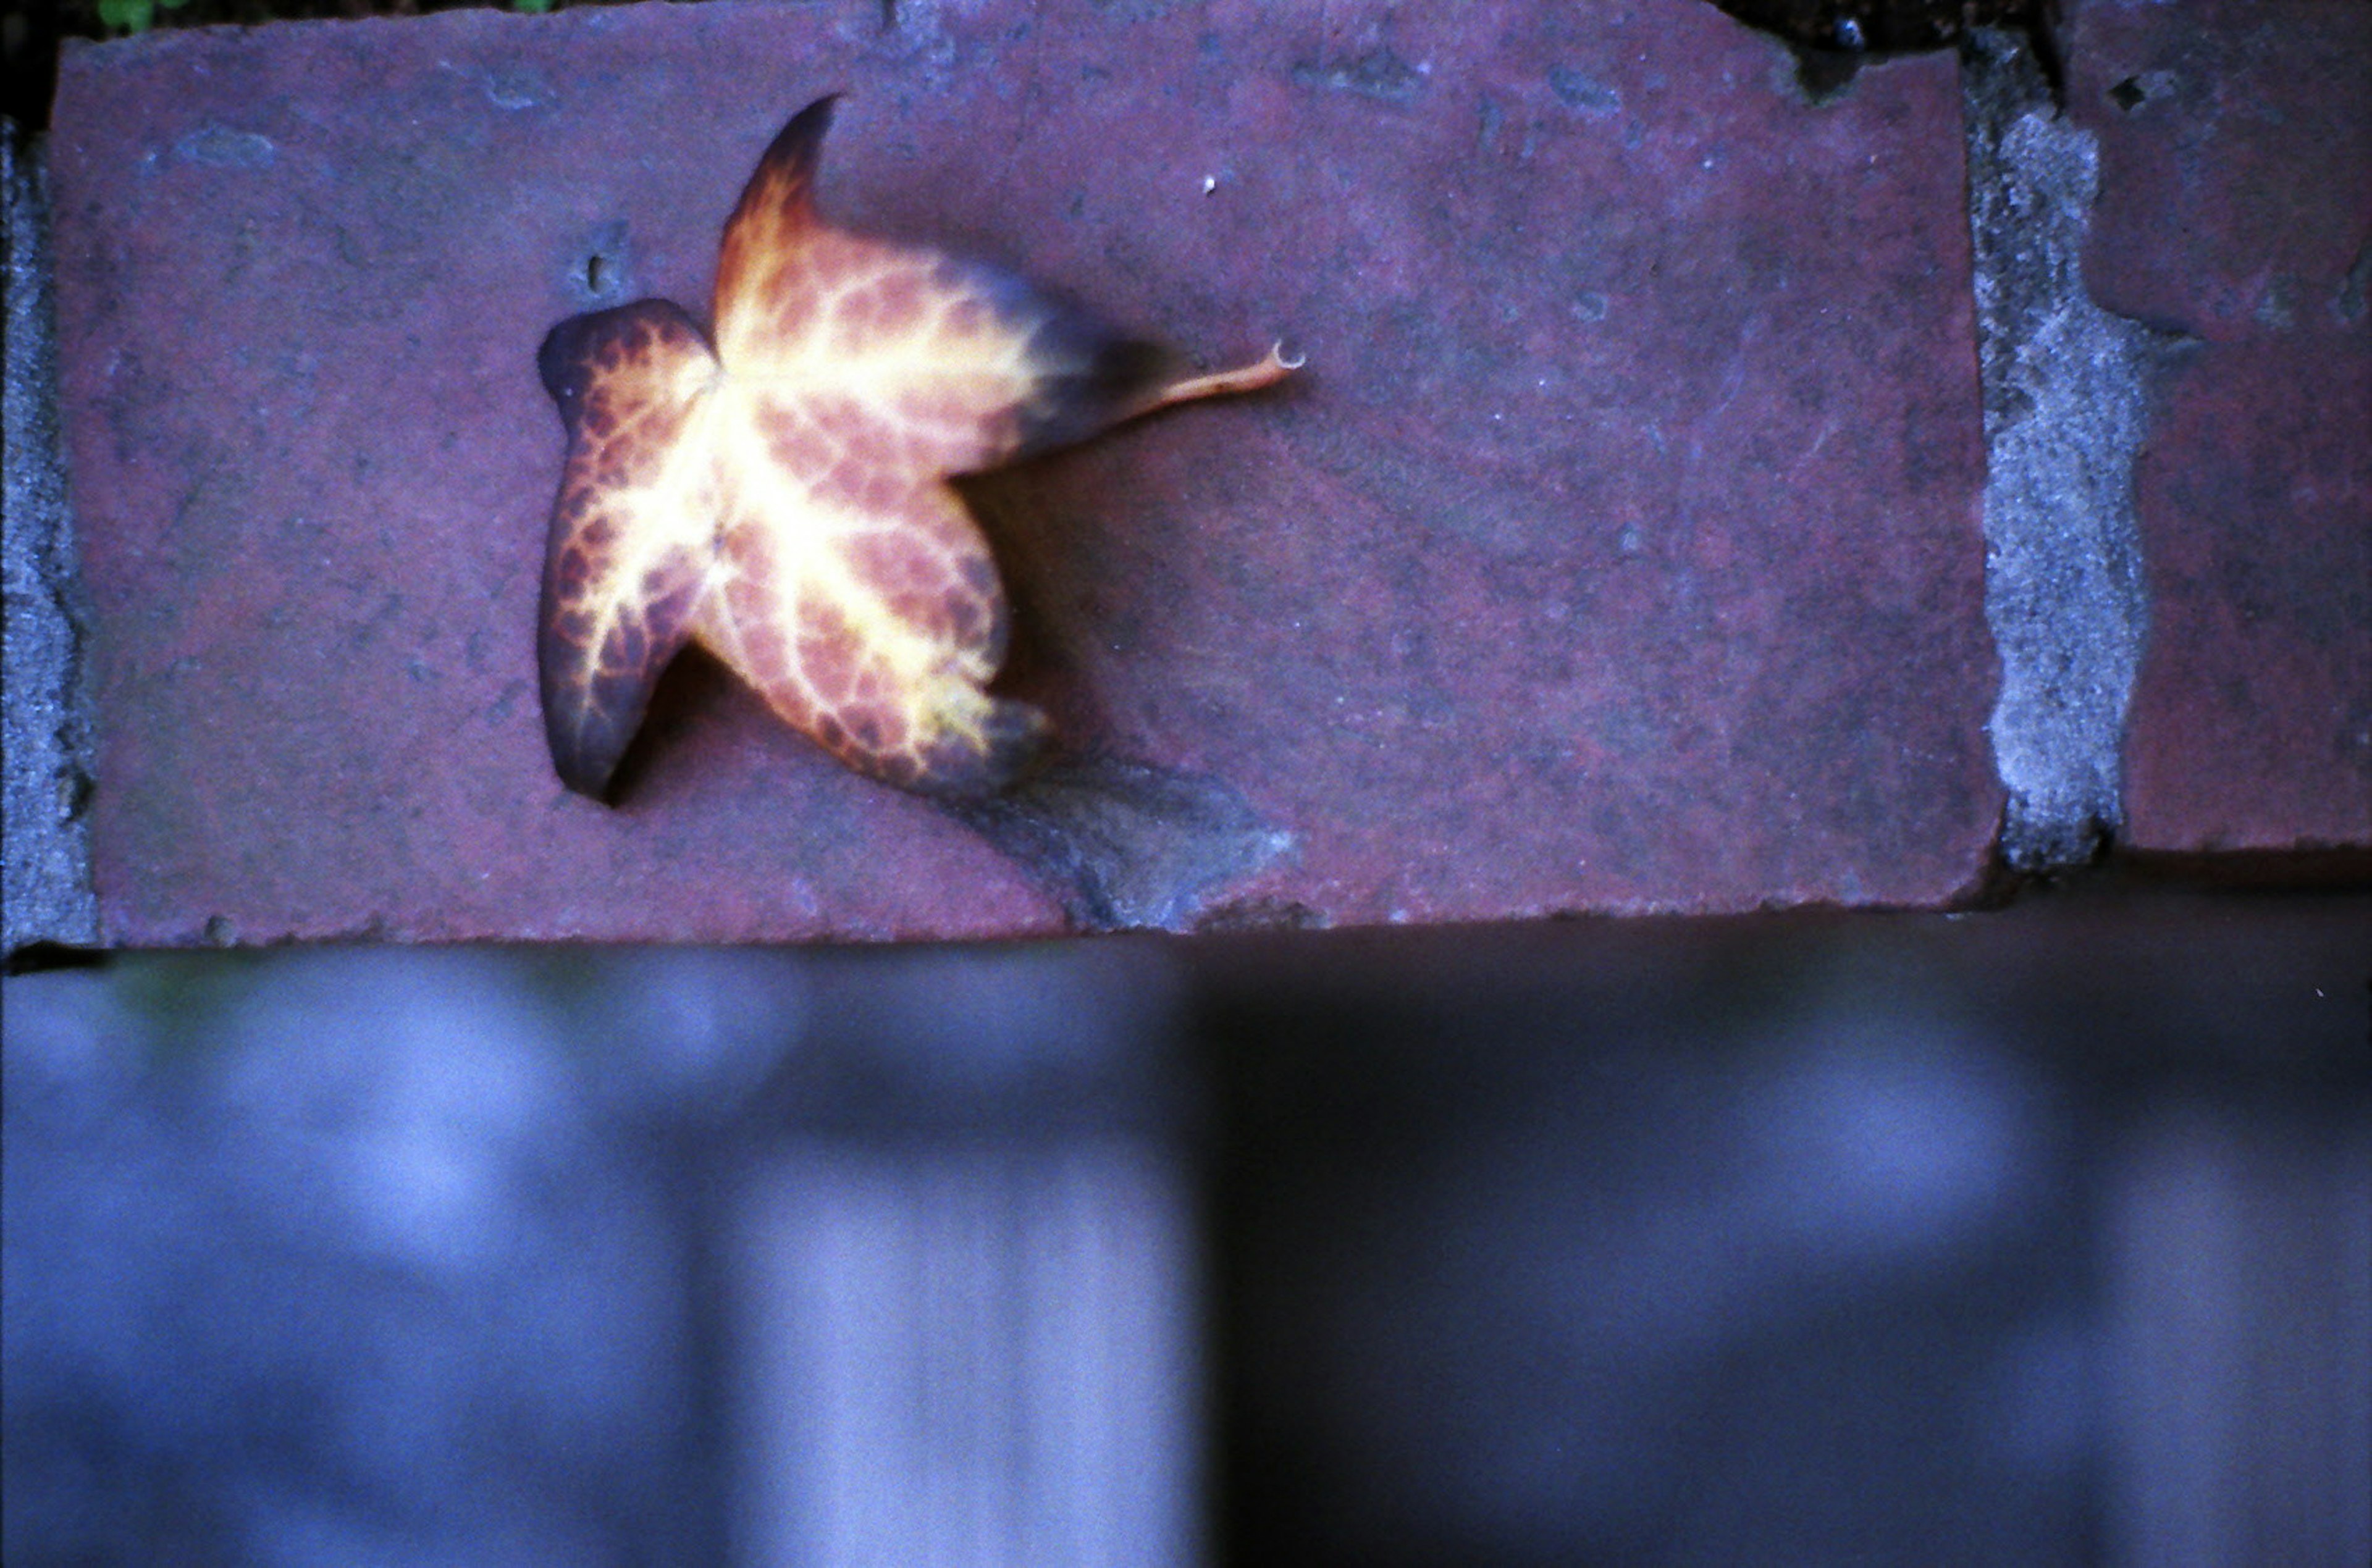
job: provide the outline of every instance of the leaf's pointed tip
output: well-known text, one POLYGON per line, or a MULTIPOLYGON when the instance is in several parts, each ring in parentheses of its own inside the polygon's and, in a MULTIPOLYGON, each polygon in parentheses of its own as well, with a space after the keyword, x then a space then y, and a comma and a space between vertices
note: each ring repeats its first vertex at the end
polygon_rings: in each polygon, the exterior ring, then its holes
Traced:
POLYGON ((812 169, 834 118, 842 94, 838 90, 820 96, 791 118, 763 157, 762 164, 785 163, 803 171, 812 169))
POLYGON ((541 652, 546 738, 554 772, 570 792, 606 805, 613 776, 641 716, 639 706, 625 714, 602 706, 601 698, 622 695, 614 687, 606 692, 571 654, 570 645, 547 627, 541 652))
POLYGON ((811 101, 786 122, 761 157, 737 212, 737 219, 742 215, 771 204, 786 205, 798 212, 811 206, 813 180, 841 94, 835 90, 811 101))
POLYGON ((553 768, 562 784, 572 793, 602 805, 609 804, 609 789, 618 759, 615 755, 601 755, 599 747, 589 735, 566 735, 555 725, 549 736, 553 768))
POLYGON ((609 774, 560 771, 561 783, 572 793, 599 805, 608 806, 609 774))
POLYGON ((1052 728, 1044 713, 1031 704, 1011 699, 991 698, 985 718, 976 733, 925 753, 920 775, 902 784, 914 792, 953 802, 981 801, 1006 790, 1036 761, 1052 728))
POLYGON ((842 90, 836 89, 819 96, 798 112, 785 127, 785 134, 796 128, 804 134, 819 139, 828 131, 836 112, 836 106, 845 95, 842 90))

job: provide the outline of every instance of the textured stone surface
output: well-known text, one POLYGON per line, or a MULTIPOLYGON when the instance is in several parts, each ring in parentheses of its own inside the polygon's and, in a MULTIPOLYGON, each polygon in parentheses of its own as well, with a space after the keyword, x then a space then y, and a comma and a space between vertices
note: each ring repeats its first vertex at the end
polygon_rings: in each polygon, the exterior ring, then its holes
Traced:
POLYGON ((2146 430, 2146 382, 2156 334, 2096 305, 2084 286, 2080 255, 2098 190, 2096 141, 2064 119, 2029 40, 1987 29, 1975 33, 1963 55, 1976 296, 1987 446, 1988 614, 2003 665, 2001 691, 1989 731, 2008 798, 2000 845, 2005 861, 2022 871, 2087 863, 2121 820, 2122 746, 2146 612, 2133 501, 2134 459, 2146 430))
POLYGON ((483 13, 141 40, 69 57, 55 121, 65 415, 99 636, 99 885, 110 939, 137 944, 300 936, 796 938, 1029 935, 1105 914, 1172 925, 1472 920, 1553 912, 1947 900, 1980 877, 2001 807, 1982 730, 1996 675, 1982 617, 1979 442, 1955 69, 1941 55, 1868 70, 1834 103, 1806 106, 1779 48, 1686 0, 1510 19, 1343 6, 1281 17, 1260 6, 899 7, 660 6, 527 18, 483 13), (1047 704, 1108 809, 1074 810, 1059 788, 983 831, 841 771, 698 661, 669 680, 614 810, 567 796, 544 759, 532 674, 532 601, 560 438, 531 352, 560 316, 647 293, 703 307, 720 224, 759 150, 789 111, 844 89, 822 200, 842 219, 1014 263, 1117 320, 1219 361, 1288 335, 1310 366, 1285 394, 1180 412, 971 487, 1018 603, 1015 688, 1047 704), (1128 864, 1144 820, 1161 872, 1128 864))
POLYGON ((87 945, 97 937, 99 915, 91 884, 88 823, 90 730, 84 702, 83 630, 71 515, 67 505, 57 429, 53 322, 45 198, 37 160, 27 157, 15 125, 0 126, 0 293, 5 293, 6 351, 0 376, 0 568, 5 568, 5 681, 0 681, 0 771, 6 774, 0 801, 0 946, 8 955, 35 943, 87 945))
POLYGON ((2127 757, 2127 842, 2142 850, 2184 852, 2372 846, 2372 7, 2307 3, 2150 6, 2088 2, 2077 12, 2069 51, 2071 114, 2101 140, 2101 192, 2085 266, 2091 291, 2108 308, 2201 340, 2169 377, 2135 482, 2152 625, 2132 712, 2127 757))

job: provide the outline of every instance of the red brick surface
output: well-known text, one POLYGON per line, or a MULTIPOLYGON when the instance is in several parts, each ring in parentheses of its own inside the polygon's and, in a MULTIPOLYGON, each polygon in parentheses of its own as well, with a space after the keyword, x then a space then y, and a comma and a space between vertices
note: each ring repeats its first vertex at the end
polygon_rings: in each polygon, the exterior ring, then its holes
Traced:
POLYGON ((2128 734, 2127 842, 2136 849, 2178 852, 2372 846, 2372 6, 2238 0, 2176 6, 2087 2, 2077 13, 2069 52, 2072 111, 2102 139, 2101 194, 2086 263, 2087 284, 2105 307, 2203 340, 2170 374, 2136 480, 2152 625, 2128 734))
POLYGON ((316 936, 729 939, 982 935, 1060 930, 1063 906, 1036 874, 931 805, 846 774, 706 667, 672 679, 614 810, 567 796, 544 757, 533 681, 533 598, 561 433, 531 363, 543 331, 587 305, 582 271, 604 235, 628 289, 703 307, 719 225, 757 153, 787 114, 823 89, 845 89, 822 200, 843 220, 1005 260, 1123 324, 1221 360, 1289 335, 1310 366, 1288 393, 1183 411, 974 487, 1018 602, 1024 688, 1052 707, 1069 747, 1220 782, 1292 846, 1266 869, 1190 900, 1173 920, 1449 921, 1545 912, 1947 900, 1980 877, 2001 805, 1982 732, 1996 674, 1982 620, 1979 441, 1954 64, 1941 55, 1872 69, 1827 108, 1800 101, 1780 50, 1691 0, 1517 13, 1253 6, 977 6, 881 27, 878 6, 652 7, 525 18, 488 13, 148 38, 67 59, 52 143, 69 455, 99 625, 98 877, 108 936, 121 944, 316 936))

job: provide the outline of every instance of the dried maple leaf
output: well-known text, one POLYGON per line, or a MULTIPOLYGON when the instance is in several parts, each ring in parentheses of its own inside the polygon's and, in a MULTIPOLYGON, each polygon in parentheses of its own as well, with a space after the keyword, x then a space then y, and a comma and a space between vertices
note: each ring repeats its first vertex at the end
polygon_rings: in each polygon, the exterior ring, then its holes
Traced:
POLYGON ((973 797, 1000 788, 1025 761, 1046 726, 1038 710, 984 691, 1003 659, 1008 610, 987 543, 948 479, 1050 448, 1172 402, 1271 385, 1293 368, 1279 354, 1219 375, 1183 375, 1157 347, 1121 338, 1006 273, 928 249, 852 235, 817 217, 812 186, 834 99, 821 99, 794 118, 766 151, 726 226, 715 287, 714 343, 673 303, 651 299, 563 321, 543 342, 538 365, 568 432, 543 580, 539 655, 548 737, 557 773, 571 789, 599 798, 644 715, 659 672, 687 641, 695 639, 762 694, 774 712, 861 772, 925 793, 973 797))

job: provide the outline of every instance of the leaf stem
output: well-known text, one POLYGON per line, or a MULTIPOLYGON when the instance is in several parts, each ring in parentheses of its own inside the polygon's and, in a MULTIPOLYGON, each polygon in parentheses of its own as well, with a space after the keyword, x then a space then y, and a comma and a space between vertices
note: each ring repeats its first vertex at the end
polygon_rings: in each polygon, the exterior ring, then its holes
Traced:
POLYGON ((1280 341, 1259 361, 1238 367, 1180 379, 1151 390, 1140 406, 1132 410, 1129 417, 1135 417, 1181 402, 1260 389, 1278 383, 1306 363, 1305 355, 1285 356, 1280 341))

